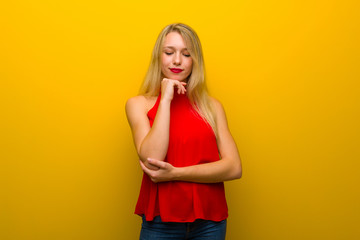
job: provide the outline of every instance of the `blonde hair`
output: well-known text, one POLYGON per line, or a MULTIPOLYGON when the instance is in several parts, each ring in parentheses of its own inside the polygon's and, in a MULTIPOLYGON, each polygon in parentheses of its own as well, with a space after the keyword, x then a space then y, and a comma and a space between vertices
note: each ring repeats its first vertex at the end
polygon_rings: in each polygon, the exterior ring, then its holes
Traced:
POLYGON ((161 63, 162 50, 166 35, 172 32, 176 32, 180 34, 184 40, 193 62, 192 71, 187 82, 187 94, 193 107, 206 122, 210 125, 216 136, 217 136, 215 116, 209 97, 205 80, 205 70, 202 49, 200 41, 195 31, 187 25, 180 23, 175 23, 167 26, 161 31, 158 37, 153 50, 150 65, 140 90, 140 95, 151 96, 155 96, 159 95, 162 80, 161 63))

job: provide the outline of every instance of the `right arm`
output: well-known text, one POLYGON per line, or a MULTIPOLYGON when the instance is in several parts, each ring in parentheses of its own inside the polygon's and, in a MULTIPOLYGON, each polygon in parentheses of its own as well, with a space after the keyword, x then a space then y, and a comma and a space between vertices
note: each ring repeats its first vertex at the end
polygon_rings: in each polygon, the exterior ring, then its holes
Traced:
POLYGON ((167 153, 169 141, 170 110, 170 105, 174 92, 174 87, 176 86, 179 93, 185 94, 186 90, 184 86, 185 83, 169 79, 164 79, 161 84, 161 90, 162 94, 158 109, 152 127, 150 125, 147 115, 147 104, 146 100, 143 96, 139 96, 129 99, 126 104, 126 114, 131 128, 136 149, 141 161, 147 164, 147 159, 151 158, 164 160, 167 153))

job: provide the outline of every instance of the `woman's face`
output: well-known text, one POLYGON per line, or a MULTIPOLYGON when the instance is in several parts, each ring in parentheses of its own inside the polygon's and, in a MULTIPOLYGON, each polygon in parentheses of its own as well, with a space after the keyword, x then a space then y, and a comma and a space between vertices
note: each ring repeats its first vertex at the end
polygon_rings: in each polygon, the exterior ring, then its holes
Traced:
POLYGON ((166 35, 161 55, 162 59, 162 72, 165 78, 167 78, 182 81, 186 81, 192 70, 192 58, 189 53, 182 37, 178 32, 172 32, 166 35))

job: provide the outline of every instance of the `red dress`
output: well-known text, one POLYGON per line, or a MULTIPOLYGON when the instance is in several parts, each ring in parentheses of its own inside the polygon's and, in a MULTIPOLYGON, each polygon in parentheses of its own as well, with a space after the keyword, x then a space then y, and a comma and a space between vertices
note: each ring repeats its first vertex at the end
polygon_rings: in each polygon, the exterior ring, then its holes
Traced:
MULTIPOLYGON (((135 213, 141 216, 145 214, 147 221, 151 221, 154 217, 160 215, 163 222, 192 222, 199 219, 218 221, 225 220, 228 216, 228 211, 223 182, 217 183, 199 183, 179 181, 173 181, 157 183, 153 183, 144 172, 138 201, 136 206, 135 213)), ((171 103, 170 110, 170 120, 169 145, 167 155, 165 160, 176 167, 182 167, 217 161, 219 158, 219 154, 215 135, 211 128, 200 116, 193 108, 189 100, 186 95, 174 93, 174 97, 171 103)), ((160 100, 160 94, 153 108, 149 110, 148 115, 151 127, 156 115, 160 100)))

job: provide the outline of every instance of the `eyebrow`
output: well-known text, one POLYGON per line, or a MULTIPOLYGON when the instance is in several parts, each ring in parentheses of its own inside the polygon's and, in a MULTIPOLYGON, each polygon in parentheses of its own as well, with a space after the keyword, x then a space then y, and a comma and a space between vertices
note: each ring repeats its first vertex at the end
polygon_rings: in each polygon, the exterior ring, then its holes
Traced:
MULTIPOLYGON (((175 47, 171 46, 164 46, 164 48, 166 48, 177 49, 175 47)), ((186 48, 182 48, 184 49, 180 49, 183 50, 189 50, 186 48)))

